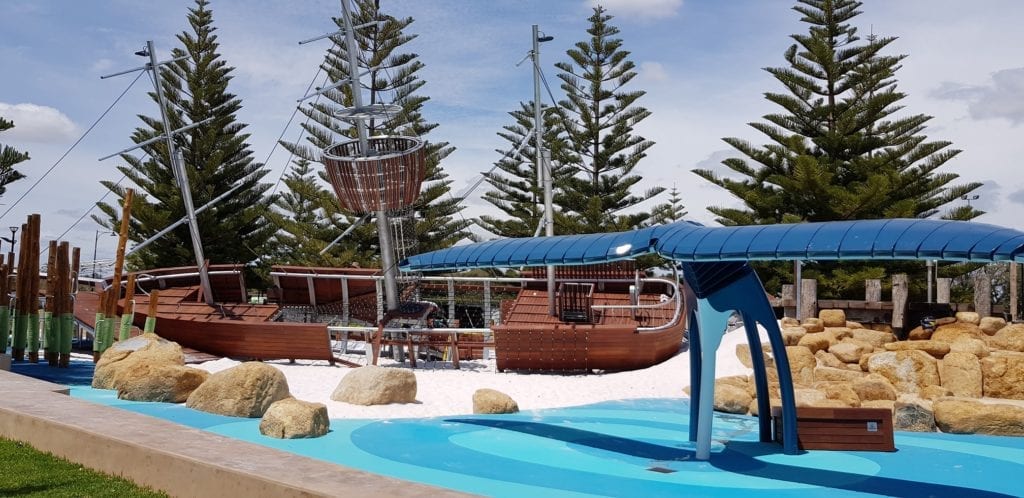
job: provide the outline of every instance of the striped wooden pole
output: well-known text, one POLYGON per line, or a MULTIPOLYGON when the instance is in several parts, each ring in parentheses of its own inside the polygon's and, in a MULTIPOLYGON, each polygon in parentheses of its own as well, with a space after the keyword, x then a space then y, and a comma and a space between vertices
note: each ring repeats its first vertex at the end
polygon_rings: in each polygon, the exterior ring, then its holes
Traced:
POLYGON ((123 312, 121 319, 120 327, 119 340, 127 340, 129 337, 135 310, 134 298, 135 282, 136 274, 130 273, 127 278, 126 289, 123 312))
POLYGON ((57 299, 59 294, 57 281, 60 270, 56 262, 57 258, 57 241, 51 240, 48 246, 48 254, 45 307, 42 319, 44 357, 50 367, 57 366, 59 346, 58 342, 59 330, 53 318, 57 299))
POLYGON ((27 327, 28 335, 29 361, 37 364, 39 360, 40 338, 40 304, 39 300, 40 282, 40 253, 41 219, 40 214, 30 214, 29 219, 29 227, 31 234, 28 252, 29 262, 29 272, 27 273, 29 289, 27 303, 28 323, 27 327))
POLYGON ((144 333, 155 333, 156 321, 156 316, 158 308, 159 298, 159 290, 153 289, 149 295, 149 303, 147 312, 147 316, 144 327, 144 333))
POLYGON ((26 304, 28 296, 27 281, 27 251, 29 235, 28 230, 28 223, 21 226, 21 245, 19 249, 18 265, 16 285, 16 313, 14 319, 14 336, 12 342, 12 361, 24 361, 27 344, 28 329, 26 304))
POLYGON ((60 243, 58 247, 57 266, 58 273, 55 309, 55 335, 59 345, 59 355, 58 366, 65 368, 69 367, 72 342, 73 316, 73 309, 70 297, 72 280, 68 256, 70 245, 66 241, 60 243))

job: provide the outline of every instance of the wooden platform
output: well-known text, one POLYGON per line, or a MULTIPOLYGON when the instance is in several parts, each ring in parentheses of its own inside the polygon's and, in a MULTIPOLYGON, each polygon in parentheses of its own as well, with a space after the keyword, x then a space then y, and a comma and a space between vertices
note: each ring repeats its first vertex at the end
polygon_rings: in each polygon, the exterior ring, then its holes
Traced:
MULTIPOLYGON (((807 450, 832 450, 895 451, 891 410, 883 408, 828 408, 798 407, 797 412, 797 428, 799 448, 807 450)), ((782 440, 781 406, 772 406, 773 431, 776 442, 782 440)))

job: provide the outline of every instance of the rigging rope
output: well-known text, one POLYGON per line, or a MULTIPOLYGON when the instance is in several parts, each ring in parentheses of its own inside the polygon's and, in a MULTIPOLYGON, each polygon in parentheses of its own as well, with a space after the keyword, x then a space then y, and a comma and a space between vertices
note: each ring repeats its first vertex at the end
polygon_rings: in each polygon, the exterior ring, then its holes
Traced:
POLYGON ((4 218, 13 209, 30 193, 38 186, 40 182, 44 179, 69 155, 113 108, 128 92, 140 78, 144 72, 140 72, 136 77, 125 89, 70 147, 43 175, 39 178, 13 203, 0 215, 0 219, 4 218))

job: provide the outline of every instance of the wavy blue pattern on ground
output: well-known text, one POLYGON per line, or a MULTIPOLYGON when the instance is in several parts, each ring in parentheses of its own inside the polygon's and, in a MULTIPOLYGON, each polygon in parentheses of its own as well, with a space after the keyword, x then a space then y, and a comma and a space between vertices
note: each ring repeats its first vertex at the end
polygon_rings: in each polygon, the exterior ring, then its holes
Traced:
POLYGON ((72 396, 160 418, 234 438, 380 474, 491 496, 696 496, 749 498, 752 492, 771 497, 922 496, 989 497, 1019 496, 1024 488, 1017 480, 1024 472, 1024 438, 907 433, 896 433, 897 453, 812 451, 799 455, 780 455, 777 444, 757 442, 757 421, 752 417, 716 414, 714 437, 727 442, 713 446, 714 456, 709 462, 694 461, 692 444, 687 441, 689 407, 686 398, 613 401, 580 407, 531 411, 513 415, 444 417, 427 419, 374 420, 332 420, 332 431, 321 439, 281 440, 260 436, 257 420, 205 414, 179 405, 118 400, 114 392, 74 386, 72 396), (663 474, 649 470, 655 467, 671 471, 663 474))

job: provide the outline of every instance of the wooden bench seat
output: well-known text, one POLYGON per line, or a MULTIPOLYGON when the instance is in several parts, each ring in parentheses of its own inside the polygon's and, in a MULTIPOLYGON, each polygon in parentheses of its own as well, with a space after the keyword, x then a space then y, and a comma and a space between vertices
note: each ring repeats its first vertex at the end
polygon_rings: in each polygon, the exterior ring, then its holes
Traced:
MULTIPOLYGON (((831 408, 797 407, 797 432, 799 448, 807 450, 836 450, 895 451, 891 410, 883 408, 831 408)), ((773 436, 778 443, 782 440, 781 406, 772 406, 773 436)))

